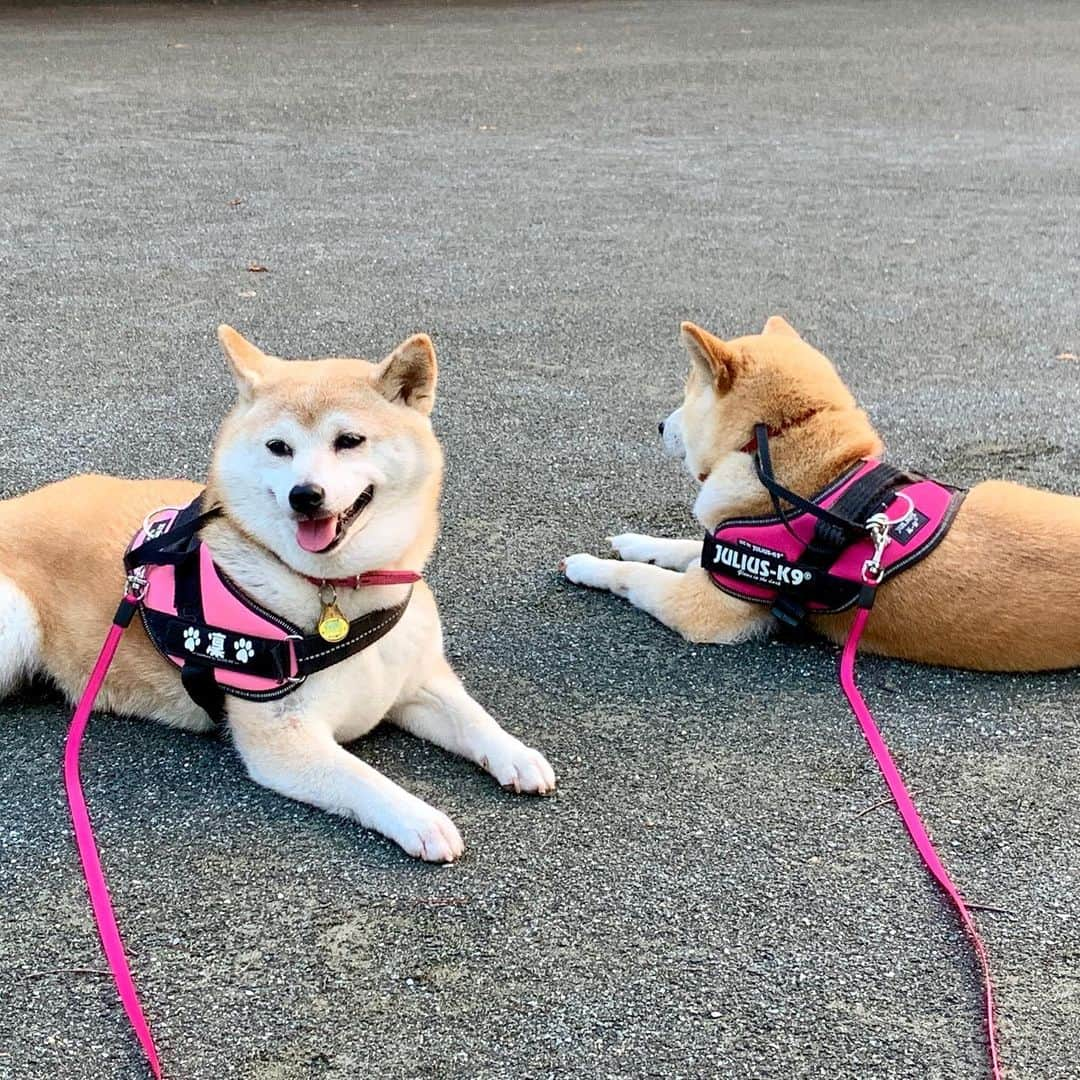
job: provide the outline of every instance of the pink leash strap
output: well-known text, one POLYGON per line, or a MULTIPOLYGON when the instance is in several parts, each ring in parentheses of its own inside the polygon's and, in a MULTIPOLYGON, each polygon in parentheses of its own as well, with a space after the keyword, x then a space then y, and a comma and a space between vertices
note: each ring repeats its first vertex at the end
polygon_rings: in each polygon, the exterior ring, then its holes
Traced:
POLYGON ((64 762, 64 778, 74 829, 91 903, 104 952, 113 975, 122 1004, 141 1045, 156 1080, 161 1080, 162 1073, 152 1035, 143 1014, 123 946, 100 861, 82 788, 79 768, 80 750, 90 714, 124 631, 136 609, 138 598, 129 593, 121 603, 85 689, 73 715, 66 742, 64 762))
POLYGON ((995 1020, 995 1004, 987 951, 963 898, 940 859, 889 751, 857 686, 854 673, 854 664, 859 641, 870 613, 869 606, 861 606, 856 616, 843 650, 840 665, 841 685, 884 778, 904 824, 928 870, 951 900, 971 941, 981 969, 992 1080, 1002 1080, 995 1020))

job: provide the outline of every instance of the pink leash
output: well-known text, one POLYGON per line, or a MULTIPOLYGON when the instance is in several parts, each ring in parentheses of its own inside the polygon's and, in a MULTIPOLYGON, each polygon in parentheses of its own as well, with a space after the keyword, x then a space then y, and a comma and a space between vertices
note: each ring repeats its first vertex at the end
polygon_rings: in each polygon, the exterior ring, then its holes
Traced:
MULTIPOLYGON (((77 846, 79 851, 93 911, 104 951, 123 1006, 156 1080, 161 1080, 162 1072, 153 1038, 142 1010, 123 946, 96 845, 80 779, 80 750, 90 715, 124 632, 135 613, 146 585, 145 579, 137 571, 128 577, 128 590, 120 604, 82 696, 73 715, 65 746, 64 777, 77 846)), ((388 585, 410 583, 420 580, 420 575, 413 571, 375 570, 347 579, 324 583, 357 588, 366 585, 388 585)))
POLYGON ((136 609, 138 597, 130 592, 121 603, 85 689, 73 715, 66 742, 64 764, 64 778, 77 844, 81 858, 90 899, 103 948, 125 1011, 143 1049, 154 1077, 161 1080, 162 1073, 152 1035, 143 1014, 124 950, 96 846, 92 827, 81 785, 79 766, 80 748, 90 714, 124 631, 136 609))
POLYGON ((889 751, 856 684, 854 672, 854 663, 859 641, 870 613, 870 606, 861 606, 856 616, 843 650, 840 665, 840 678, 842 687, 884 778, 904 824, 927 868, 951 900, 971 941, 981 969, 992 1080, 1002 1080, 995 1020, 995 1004, 987 951, 963 898, 940 859, 889 751))

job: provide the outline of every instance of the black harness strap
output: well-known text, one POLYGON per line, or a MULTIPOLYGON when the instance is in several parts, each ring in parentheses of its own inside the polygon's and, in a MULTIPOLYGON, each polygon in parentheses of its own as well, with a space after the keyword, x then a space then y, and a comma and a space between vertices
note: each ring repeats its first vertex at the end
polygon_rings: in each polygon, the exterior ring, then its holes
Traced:
MULTIPOLYGON (((191 618, 179 612, 175 615, 144 609, 143 621, 151 638, 165 655, 186 658, 181 674, 190 693, 189 680, 198 688, 196 670, 205 669, 211 673, 216 668, 240 671, 249 675, 289 683, 278 696, 283 696, 310 675, 328 668, 369 647, 392 629, 403 616, 411 597, 394 607, 372 611, 351 622, 348 635, 341 642, 329 643, 317 634, 304 634, 295 626, 293 635, 284 640, 257 636, 207 624, 201 616, 191 618), (236 643, 244 641, 244 662, 236 659, 236 643)), ((213 693, 232 694, 234 689, 220 686, 214 679, 213 693)))
POLYGON ((759 424, 754 427, 757 451, 754 457, 755 469, 759 480, 768 492, 778 518, 790 529, 787 515, 781 505, 781 500, 815 517, 818 521, 827 523, 842 534, 856 535, 863 530, 859 524, 839 516, 836 512, 825 509, 782 486, 776 479, 773 471, 768 436, 768 425, 759 424))
POLYGON ((204 512, 201 508, 203 492, 177 514, 168 530, 158 536, 150 536, 139 546, 128 550, 124 557, 124 566, 129 572, 142 565, 177 565, 186 558, 197 544, 197 535, 203 526, 223 513, 221 506, 215 506, 204 512))
POLYGON ((197 663, 239 672, 256 677, 282 681, 289 677, 292 667, 288 642, 279 639, 254 636, 200 621, 189 620, 163 612, 144 609, 144 623, 153 639, 167 655, 176 657, 189 656, 197 663))
POLYGON ((412 595, 412 589, 403 602, 392 608, 380 609, 370 612, 351 623, 348 635, 340 642, 333 644, 328 643, 317 634, 307 635, 296 644, 299 673, 302 678, 321 671, 367 648, 386 634, 398 623, 404 614, 412 595))
MULTIPOLYGON (((168 531, 158 538, 147 540, 152 549, 147 553, 145 544, 135 550, 141 563, 170 564, 174 566, 174 604, 179 621, 193 630, 206 624, 202 601, 200 578, 198 531, 207 521, 221 513, 217 506, 208 512, 202 512, 202 493, 177 515, 168 531)), ((186 646, 182 639, 175 655, 185 658, 180 670, 181 681, 189 696, 218 724, 224 719, 225 709, 224 694, 214 675, 213 665, 186 646)))
POLYGON ((753 550, 707 533, 703 542, 702 565, 706 570, 729 574, 762 586, 779 590, 776 604, 782 599, 787 599, 800 608, 803 600, 819 601, 831 606, 842 606, 850 600, 854 586, 849 580, 829 573, 827 569, 818 569, 801 559, 791 560, 779 557, 776 553, 756 557, 753 550))
MULTIPOLYGON (((816 518, 814 533, 798 563, 822 571, 833 562, 843 549, 866 533, 866 521, 889 501, 888 497, 897 487, 911 480, 908 474, 881 462, 853 483, 828 510, 784 487, 776 480, 772 465, 767 424, 755 425, 756 456, 755 467, 759 479, 768 492, 778 519, 791 531, 788 517, 781 504, 782 500, 816 518)), ((790 589, 784 589, 777 597, 771 613, 786 626, 797 627, 806 617, 806 607, 790 589)), ((815 576, 818 581, 824 581, 820 572, 815 576)))

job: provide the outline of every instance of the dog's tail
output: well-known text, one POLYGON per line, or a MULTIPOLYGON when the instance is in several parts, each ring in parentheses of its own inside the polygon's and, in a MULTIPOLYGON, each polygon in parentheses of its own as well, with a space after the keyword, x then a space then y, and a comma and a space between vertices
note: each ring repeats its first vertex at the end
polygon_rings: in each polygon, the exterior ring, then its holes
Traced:
POLYGON ((33 677, 41 669, 41 649, 42 633, 37 611, 30 597, 0 568, 0 697, 4 696, 21 683, 33 677))

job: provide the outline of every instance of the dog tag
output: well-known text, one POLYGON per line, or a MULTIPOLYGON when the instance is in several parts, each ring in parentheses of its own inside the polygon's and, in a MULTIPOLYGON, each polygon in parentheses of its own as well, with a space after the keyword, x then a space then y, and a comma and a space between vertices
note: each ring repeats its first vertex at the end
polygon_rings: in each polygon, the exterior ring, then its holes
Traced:
POLYGON ((319 590, 319 597, 322 604, 322 609, 317 626, 317 631, 321 638, 329 643, 336 643, 344 639, 349 634, 350 624, 337 605, 337 593, 333 585, 324 581, 319 590))
POLYGON ((341 641, 348 635, 350 624, 338 607, 335 602, 332 601, 324 605, 317 627, 318 634, 327 642, 334 643, 341 641))

